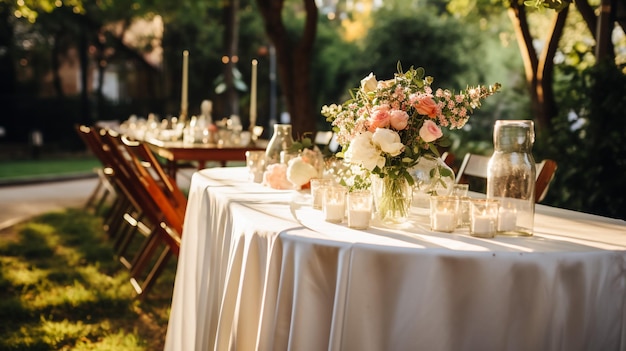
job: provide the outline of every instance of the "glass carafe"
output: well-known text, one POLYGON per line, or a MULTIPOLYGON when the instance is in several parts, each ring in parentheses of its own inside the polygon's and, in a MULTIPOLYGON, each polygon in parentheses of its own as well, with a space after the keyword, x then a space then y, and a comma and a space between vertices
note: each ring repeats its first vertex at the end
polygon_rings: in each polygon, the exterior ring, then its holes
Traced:
POLYGON ((487 184, 487 198, 496 199, 500 202, 497 227, 498 234, 524 236, 532 236, 534 223, 536 170, 535 163, 532 153, 532 148, 534 141, 534 123, 529 120, 497 120, 494 126, 494 152, 489 162, 487 184))
POLYGON ((280 155, 281 151, 289 149, 294 142, 292 135, 292 126, 289 124, 274 124, 274 132, 267 146, 266 151, 266 164, 280 163, 280 155))

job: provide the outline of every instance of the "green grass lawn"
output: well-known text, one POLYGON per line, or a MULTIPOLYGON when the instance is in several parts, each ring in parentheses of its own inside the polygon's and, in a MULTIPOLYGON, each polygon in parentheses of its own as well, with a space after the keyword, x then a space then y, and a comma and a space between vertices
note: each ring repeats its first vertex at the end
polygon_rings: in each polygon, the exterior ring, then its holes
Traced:
POLYGON ((87 156, 77 156, 75 157, 53 158, 34 160, 7 160, 0 161, 0 180, 19 179, 53 176, 64 175, 70 175, 93 172, 94 168, 100 167, 100 163, 95 157, 87 156))
POLYGON ((81 210, 70 209, 65 211, 46 214, 0 232, 0 350, 162 350, 164 342, 169 312, 176 260, 172 261, 144 301, 137 299, 129 281, 128 273, 116 259, 112 246, 112 241, 103 231, 101 218, 81 210))

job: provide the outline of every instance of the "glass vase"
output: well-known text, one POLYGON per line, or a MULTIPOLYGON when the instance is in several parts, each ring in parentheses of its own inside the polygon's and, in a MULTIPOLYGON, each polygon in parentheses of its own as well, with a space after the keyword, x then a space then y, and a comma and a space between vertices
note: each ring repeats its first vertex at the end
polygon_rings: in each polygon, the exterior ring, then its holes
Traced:
POLYGON ((434 155, 426 155, 421 157, 417 164, 408 171, 414 179, 413 192, 413 206, 419 209, 417 210, 425 215, 429 214, 430 204, 430 199, 431 195, 442 196, 451 195, 455 181, 455 175, 453 171, 441 158, 434 155))
POLYGON ((529 120, 497 120, 494 126, 494 152, 488 164, 487 191, 487 198, 499 200, 499 208, 497 230, 499 234, 521 236, 532 236, 534 223, 536 170, 534 159, 532 155, 532 148, 534 141, 534 123, 529 120))
POLYGON ((376 217, 384 224, 391 225, 404 223, 408 218, 411 206, 412 196, 412 188, 408 181, 404 178, 392 178, 387 176, 382 178, 377 175, 372 175, 371 179, 372 183, 372 190, 374 201, 376 217))
POLYGON ((292 135, 292 126, 289 124, 274 124, 274 132, 266 148, 266 164, 280 163, 280 155, 283 150, 287 150, 291 147, 294 142, 292 135))

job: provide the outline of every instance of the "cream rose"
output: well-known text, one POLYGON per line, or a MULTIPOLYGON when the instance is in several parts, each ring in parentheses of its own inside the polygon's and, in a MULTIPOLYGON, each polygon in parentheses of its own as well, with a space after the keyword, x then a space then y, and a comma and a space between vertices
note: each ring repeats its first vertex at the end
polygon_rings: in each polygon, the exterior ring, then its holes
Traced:
POLYGON ((419 135, 425 143, 431 142, 436 140, 440 138, 443 134, 440 128, 437 124, 430 120, 426 120, 423 124, 419 131, 419 135))
POLYGON ((366 131, 354 137, 348 149, 345 154, 345 158, 347 162, 361 165, 365 168, 371 171, 377 166, 381 168, 385 166, 385 158, 380 153, 380 152, 372 142, 373 133, 366 131))
POLYGON ((403 150, 404 146, 401 141, 400 137, 398 133, 390 129, 378 128, 372 136, 372 140, 375 145, 379 146, 382 151, 387 153, 392 156, 396 156, 400 154, 403 150))
POLYGON ((287 169, 287 178, 292 184, 298 188, 300 188, 307 183, 313 178, 318 176, 318 173, 314 166, 313 166, 301 157, 297 157, 291 160, 290 159, 287 169))
POLYGON ((369 75, 361 80, 361 89, 366 93, 372 92, 376 90, 377 85, 377 81, 375 75, 371 72, 369 75))

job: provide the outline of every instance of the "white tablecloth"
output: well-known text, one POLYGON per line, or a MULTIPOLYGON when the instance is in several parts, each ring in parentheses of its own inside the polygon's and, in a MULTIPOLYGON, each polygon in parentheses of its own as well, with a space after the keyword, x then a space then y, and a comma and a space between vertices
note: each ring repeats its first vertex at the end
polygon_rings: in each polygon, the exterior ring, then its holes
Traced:
POLYGON ((563 350, 626 350, 626 222, 538 205, 535 218, 535 236, 527 238, 516 237, 476 238, 461 230, 451 234, 430 232, 426 218, 416 214, 404 229, 372 227, 366 232, 324 222, 319 211, 298 204, 297 192, 270 189, 247 181, 245 168, 214 168, 195 173, 192 179, 166 341, 166 350, 563 350))

